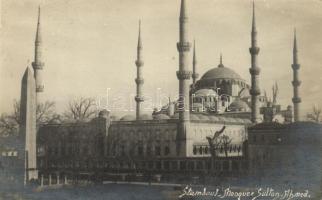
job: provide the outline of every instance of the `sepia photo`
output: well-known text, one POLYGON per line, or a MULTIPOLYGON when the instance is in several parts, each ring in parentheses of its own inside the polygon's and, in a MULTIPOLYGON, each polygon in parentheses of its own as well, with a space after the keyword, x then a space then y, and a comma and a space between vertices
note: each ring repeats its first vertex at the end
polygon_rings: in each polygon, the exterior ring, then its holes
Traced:
POLYGON ((0 0, 0 33, 0 199, 56 199, 157 200, 202 199, 268 200, 321 199, 322 195, 322 57, 322 0, 92 0, 0 0))

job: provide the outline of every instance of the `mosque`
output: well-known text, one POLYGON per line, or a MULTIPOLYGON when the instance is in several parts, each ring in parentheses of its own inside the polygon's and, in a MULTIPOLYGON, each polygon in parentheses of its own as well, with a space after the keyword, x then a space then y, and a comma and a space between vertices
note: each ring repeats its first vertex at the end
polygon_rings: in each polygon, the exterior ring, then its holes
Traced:
MULTIPOLYGON (((140 27, 139 30, 136 65, 137 69, 136 86, 136 116, 126 115, 118 120, 112 119, 109 111, 105 110, 101 111, 98 116, 89 122, 63 123, 57 120, 45 125, 39 126, 37 132, 33 129, 36 125, 30 113, 22 112, 23 130, 29 140, 35 139, 37 135, 37 142, 26 142, 26 152, 36 152, 37 156, 32 153, 26 158, 34 160, 30 163, 29 178, 39 179, 42 184, 53 184, 86 178, 104 180, 119 176, 124 180, 128 174, 134 174, 138 180, 148 174, 160 180, 184 179, 188 173, 190 177, 202 174, 211 174, 215 177, 223 177, 246 176, 256 161, 254 155, 262 151, 255 145, 257 140, 252 140, 251 156, 249 150, 249 129, 261 124, 272 123, 275 115, 280 114, 284 120, 277 123, 283 126, 300 121, 300 104, 299 89, 300 83, 298 73, 300 66, 298 62, 296 36, 294 37, 293 62, 292 66, 294 78, 292 83, 294 89, 293 106, 288 106, 286 110, 282 110, 280 106, 269 101, 261 92, 259 83, 260 71, 257 60, 260 49, 257 44, 257 30, 255 16, 255 8, 253 4, 253 12, 251 32, 251 44, 249 50, 251 57, 251 63, 249 71, 251 78, 250 84, 236 72, 224 65, 221 58, 218 66, 208 70, 200 79, 197 70, 197 58, 195 44, 193 50, 192 71, 189 62, 190 51, 192 46, 189 40, 188 33, 189 19, 187 13, 187 0, 181 0, 179 23, 179 39, 177 46, 179 57, 178 70, 176 74, 179 86, 179 99, 168 103, 159 110, 155 110, 151 115, 142 115, 141 107, 144 100, 143 87, 144 83, 143 74, 144 63, 142 54, 143 46, 140 27), (252 159, 251 165, 248 158, 252 159)), ((35 59, 33 63, 34 74, 27 68, 22 84, 22 96, 27 97, 21 102, 22 107, 34 106, 44 91, 44 85, 41 78, 44 64, 41 57, 41 51, 42 45, 39 14, 35 46, 35 59), (35 85, 35 91, 29 89, 28 85, 35 85)), ((253 132, 258 130, 253 128, 253 132)))

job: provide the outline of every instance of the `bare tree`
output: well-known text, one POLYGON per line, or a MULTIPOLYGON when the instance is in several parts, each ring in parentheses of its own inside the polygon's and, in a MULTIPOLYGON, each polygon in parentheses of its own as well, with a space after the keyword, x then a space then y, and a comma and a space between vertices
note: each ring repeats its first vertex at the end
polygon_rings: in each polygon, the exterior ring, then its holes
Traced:
MULTIPOLYGON (((0 134, 5 136, 8 135, 18 133, 19 126, 21 122, 20 119, 20 101, 14 100, 13 107, 13 112, 10 114, 2 114, 0 118, 0 134)), ((56 116, 55 111, 55 103, 51 101, 46 101, 46 102, 38 104, 36 110, 36 122, 38 125, 41 124, 46 124, 52 120, 56 116)))
POLYGON ((314 105, 312 109, 312 112, 307 114, 307 119, 311 121, 318 122, 322 121, 320 119, 322 110, 318 106, 314 105))
POLYGON ((224 125, 221 130, 215 132, 213 137, 206 137, 206 138, 208 141, 210 148, 211 154, 213 158, 216 158, 217 154, 216 156, 216 152, 217 146, 218 148, 221 143, 221 139, 220 141, 219 137, 224 131, 226 127, 224 125))
MULTIPOLYGON (((55 102, 51 101, 46 101, 43 103, 38 103, 36 109, 36 120, 37 124, 46 124, 51 120, 52 120, 55 115, 56 115, 55 110, 55 102)), ((18 124, 20 124, 20 101, 16 101, 15 99, 14 103, 13 108, 14 106, 14 110, 11 116, 16 122, 18 124)))
POLYGON ((228 153, 229 145, 230 145, 232 141, 233 140, 228 137, 230 136, 224 135, 221 137, 221 142, 222 142, 225 154, 226 157, 228 157, 228 153))
POLYGON ((13 116, 6 114, 1 114, 0 119, 0 136, 8 136, 13 134, 17 134, 18 133, 19 125, 16 121, 16 120, 11 117, 13 116))
POLYGON ((64 115, 67 120, 71 120, 79 122, 85 121, 93 117, 96 113, 95 104, 96 106, 95 99, 91 98, 80 97, 72 100, 69 103, 67 111, 64 114, 64 115))

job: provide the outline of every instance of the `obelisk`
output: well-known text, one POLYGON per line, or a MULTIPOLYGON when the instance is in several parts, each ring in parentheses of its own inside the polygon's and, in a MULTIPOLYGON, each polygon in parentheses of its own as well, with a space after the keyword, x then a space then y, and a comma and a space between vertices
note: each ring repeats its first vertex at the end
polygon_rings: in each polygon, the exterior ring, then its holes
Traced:
POLYGON ((36 152, 36 84, 34 76, 30 68, 28 66, 23 76, 21 84, 20 115, 20 125, 19 129, 21 138, 23 138, 24 146, 25 173, 24 182, 26 184, 33 180, 38 180, 38 174, 36 161, 37 157, 36 152))

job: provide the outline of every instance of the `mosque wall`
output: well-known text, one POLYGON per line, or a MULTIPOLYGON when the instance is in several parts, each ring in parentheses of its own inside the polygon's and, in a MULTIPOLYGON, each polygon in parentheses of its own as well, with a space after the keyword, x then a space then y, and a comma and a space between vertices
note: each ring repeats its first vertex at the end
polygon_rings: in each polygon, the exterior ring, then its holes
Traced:
POLYGON ((141 157, 176 157, 176 142, 175 144, 177 133, 177 120, 150 120, 148 121, 135 121, 123 122, 121 121, 113 123, 109 129, 109 133, 107 139, 107 152, 106 152, 108 156, 115 156, 134 157, 132 158, 141 157))
POLYGON ((243 144, 247 139, 247 129, 244 123, 207 123, 193 122, 190 126, 191 130, 189 131, 189 135, 187 135, 187 146, 190 146, 189 151, 187 154, 188 157, 211 157, 210 149, 207 137, 213 137, 216 132, 220 130, 225 126, 226 127, 223 133, 219 137, 220 139, 223 135, 228 136, 227 141, 230 141, 228 147, 224 147, 222 143, 218 143, 217 155, 221 157, 225 157, 226 156, 225 152, 227 148, 227 157, 236 156, 242 156, 243 154, 242 150, 243 144))

